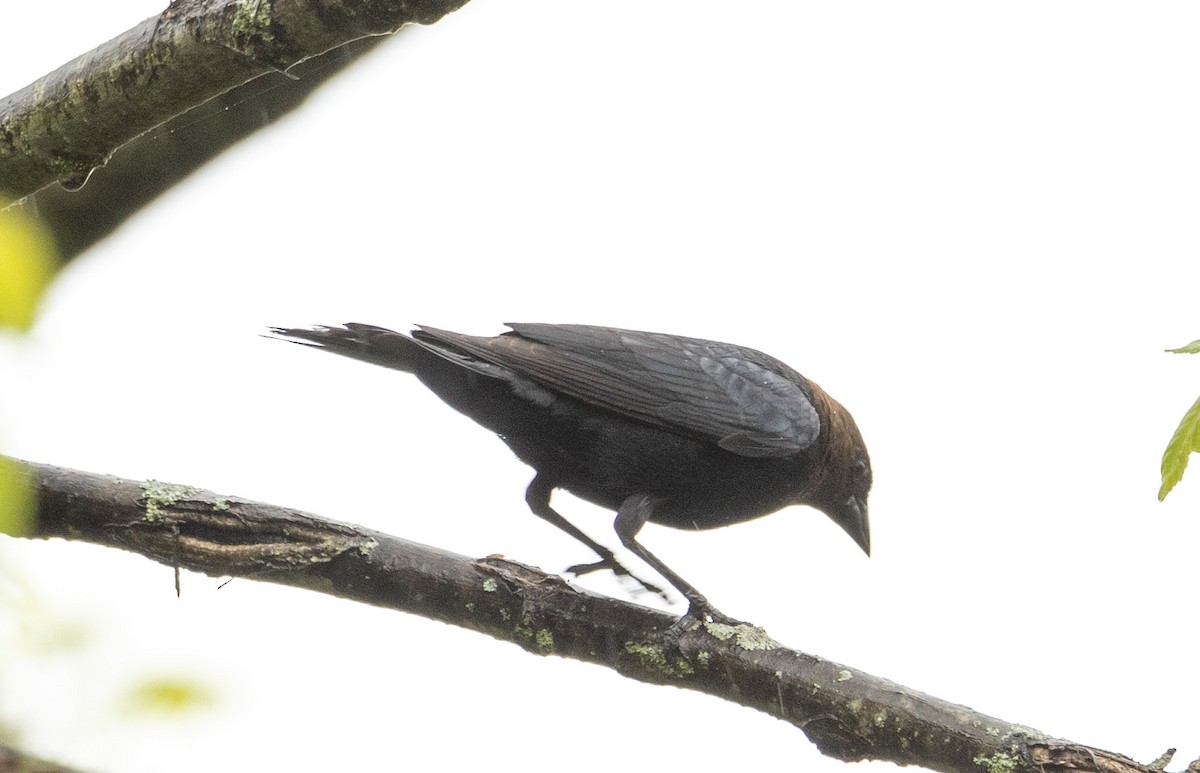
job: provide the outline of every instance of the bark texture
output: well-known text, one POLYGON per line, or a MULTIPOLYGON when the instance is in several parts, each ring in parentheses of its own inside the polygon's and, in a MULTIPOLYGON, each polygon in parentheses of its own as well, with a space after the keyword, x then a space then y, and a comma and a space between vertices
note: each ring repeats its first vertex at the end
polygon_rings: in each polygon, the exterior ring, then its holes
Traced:
POLYGON ((175 0, 165 11, 0 101, 0 191, 21 199, 58 180, 68 189, 80 188, 94 169, 105 164, 116 149, 147 131, 242 84, 269 73, 287 73, 292 66, 354 40, 391 33, 408 23, 429 24, 462 6, 467 0, 175 0))
POLYGON ((880 759, 942 771, 1151 773, 1167 764, 1143 765, 1121 755, 1057 739, 1030 728, 996 719, 837 663, 783 647, 758 627, 694 623, 681 632, 671 615, 575 588, 559 577, 498 557, 473 559, 291 509, 215 494, 192 487, 103 476, 38 464, 22 463, 39 497, 32 536, 84 540, 136 552, 161 563, 218 576, 232 575, 299 587, 428 617, 511 642, 534 654, 568 657, 609 667, 632 679, 701 691, 769 714, 799 727, 824 754, 842 760, 880 759))
POLYGON ((126 143, 102 167, 95 169, 83 189, 69 191, 58 185, 48 185, 17 206, 28 207, 53 233, 61 259, 66 261, 78 256, 159 196, 226 149, 258 131, 268 127, 304 103, 307 96, 390 37, 373 37, 360 39, 292 67, 287 74, 271 72, 235 88, 126 143))

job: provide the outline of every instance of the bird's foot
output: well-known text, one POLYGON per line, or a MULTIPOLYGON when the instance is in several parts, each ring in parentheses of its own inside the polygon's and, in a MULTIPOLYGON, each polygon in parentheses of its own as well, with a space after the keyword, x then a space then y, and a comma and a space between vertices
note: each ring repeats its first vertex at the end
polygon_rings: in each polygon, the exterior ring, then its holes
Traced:
POLYGON ((697 594, 688 597, 689 607, 687 612, 666 631, 665 635, 670 642, 677 642, 682 633, 711 625, 734 626, 749 625, 749 624, 723 614, 708 602, 704 596, 697 594))
POLYGON ((688 612, 684 617, 689 617, 703 624, 716 624, 734 626, 745 625, 749 625, 749 623, 727 616, 712 606, 706 603, 698 609, 694 603, 689 606, 688 612))
POLYGON ((590 564, 579 564, 567 568, 565 572, 579 576, 606 569, 610 570, 620 579, 627 579, 635 583, 639 591, 655 594, 667 601, 671 600, 665 590, 653 584, 638 577, 628 570, 613 557, 609 556, 590 564))

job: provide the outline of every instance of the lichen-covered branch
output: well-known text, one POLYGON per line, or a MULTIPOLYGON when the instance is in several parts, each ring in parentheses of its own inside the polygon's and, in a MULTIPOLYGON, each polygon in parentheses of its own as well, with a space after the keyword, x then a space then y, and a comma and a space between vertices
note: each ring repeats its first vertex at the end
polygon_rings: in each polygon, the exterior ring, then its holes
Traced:
POLYGON ((82 253, 160 195, 226 149, 258 131, 267 128, 299 106, 312 93, 389 37, 362 38, 292 67, 286 75, 275 71, 223 93, 198 109, 180 115, 126 143, 103 167, 96 169, 82 189, 69 191, 57 185, 47 186, 18 206, 29 207, 54 235, 60 258, 65 262, 82 253))
POLYGON ((940 771, 1149 773, 1155 769, 1115 754, 1051 738, 1031 729, 992 718, 833 662, 783 647, 757 627, 696 623, 683 633, 670 631, 677 619, 662 612, 580 590, 558 577, 500 558, 473 559, 286 508, 213 494, 193 487, 133 481, 22 462, 36 488, 39 502, 32 536, 84 540, 136 552, 162 563, 218 576, 232 575, 299 587, 433 618, 519 645, 531 653, 572 658, 612 668, 633 679, 701 691, 763 712, 797 725, 826 755, 846 761, 876 759, 918 765, 940 771))
POLYGON ((123 144, 179 114, 266 73, 285 72, 294 65, 356 39, 388 34, 409 23, 429 24, 462 6, 467 0, 204 0, 174 0, 165 11, 0 101, 0 190, 16 197, 27 196, 57 180, 67 187, 78 187, 123 144))

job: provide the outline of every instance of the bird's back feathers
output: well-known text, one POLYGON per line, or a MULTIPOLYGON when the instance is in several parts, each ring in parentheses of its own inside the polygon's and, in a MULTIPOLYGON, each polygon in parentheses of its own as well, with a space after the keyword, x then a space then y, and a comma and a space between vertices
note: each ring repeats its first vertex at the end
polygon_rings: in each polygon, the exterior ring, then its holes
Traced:
POLYGON ((488 366, 504 368, 552 390, 610 412, 710 442, 740 456, 769 458, 796 455, 812 445, 821 431, 821 420, 813 399, 820 399, 807 380, 778 360, 759 351, 735 345, 671 335, 592 326, 509 323, 512 332, 496 337, 477 337, 424 326, 413 335, 419 344, 461 363, 463 353, 479 360, 477 369, 488 375, 488 366))

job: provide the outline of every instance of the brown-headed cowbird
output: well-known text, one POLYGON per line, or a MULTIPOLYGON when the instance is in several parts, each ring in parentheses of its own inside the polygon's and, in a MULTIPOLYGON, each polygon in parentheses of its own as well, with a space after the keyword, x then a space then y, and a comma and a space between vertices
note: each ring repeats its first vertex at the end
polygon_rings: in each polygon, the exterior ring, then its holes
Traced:
POLYGON ((695 588, 637 542, 636 535, 647 521, 681 529, 710 529, 757 518, 793 504, 809 505, 827 514, 869 555, 870 545, 866 499, 873 479, 867 451, 852 416, 818 386, 773 357, 745 347, 687 337, 583 325, 509 324, 511 331, 495 337, 472 336, 423 326, 408 335, 369 325, 350 323, 343 327, 271 328, 274 335, 350 357, 412 373, 446 403, 498 435, 536 474, 525 494, 531 511, 594 549, 601 561, 569 569, 577 574, 604 568, 632 577, 610 550, 584 534, 550 506, 550 493, 558 487, 617 513, 615 530, 622 544, 656 570, 690 601, 689 616, 726 621, 695 588))

